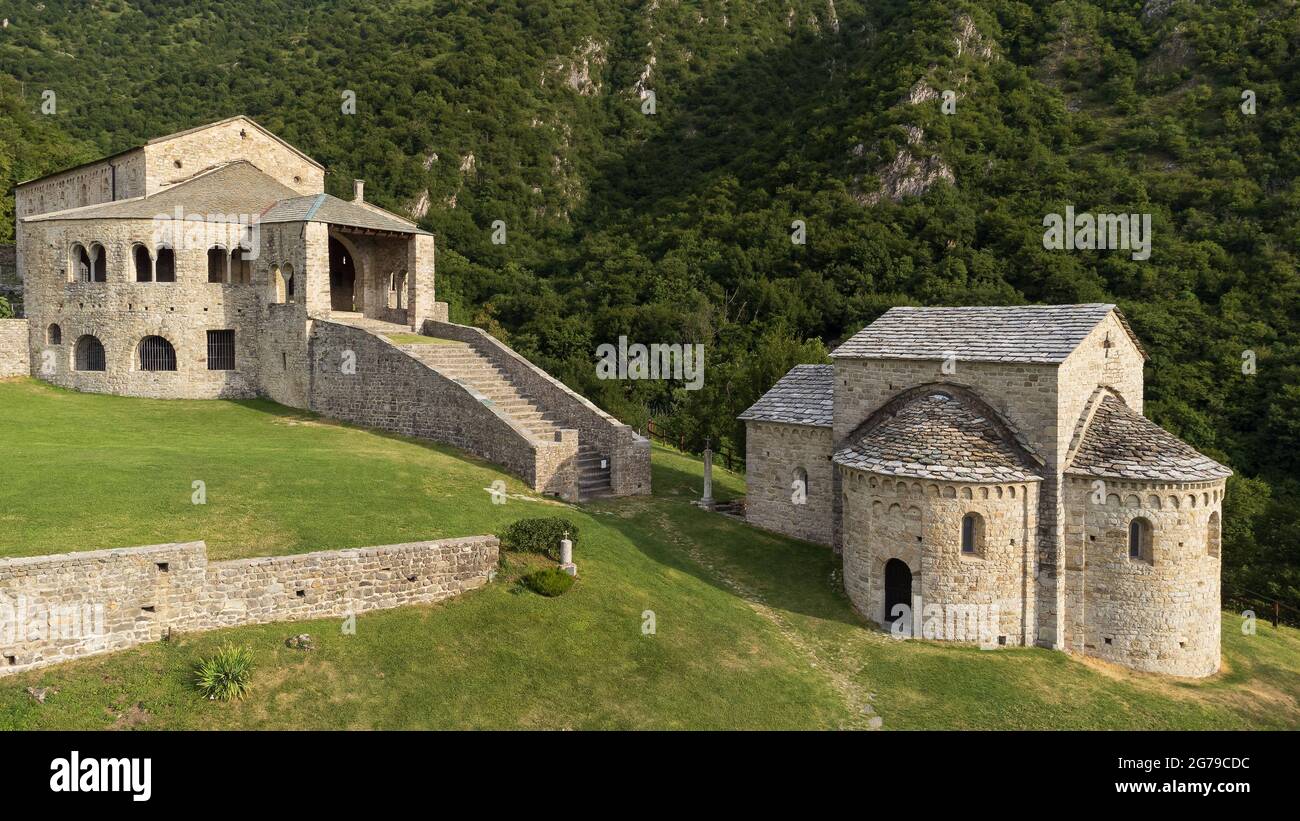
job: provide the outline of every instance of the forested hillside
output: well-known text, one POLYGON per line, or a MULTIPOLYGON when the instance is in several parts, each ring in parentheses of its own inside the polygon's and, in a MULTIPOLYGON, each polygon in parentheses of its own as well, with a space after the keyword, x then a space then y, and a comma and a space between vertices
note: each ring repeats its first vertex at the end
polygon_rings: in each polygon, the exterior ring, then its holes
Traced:
POLYGON ((1226 585, 1300 603, 1300 275, 1296 268, 1300 232, 1300 10, 1289 1, 1094 0, 1090 2, 783 0, 385 0, 46 0, 0 4, 0 76, 0 171, 7 182, 59 167, 88 146, 98 153, 244 111, 328 165, 330 192, 346 196, 352 177, 365 177, 372 200, 413 214, 439 236, 439 288, 457 320, 481 325, 635 425, 651 415, 700 443, 706 435, 741 445, 736 416, 795 361, 811 361, 892 305, 1116 301, 1148 347, 1147 414, 1233 470, 1225 517, 1226 585), (705 386, 695 393, 659 382, 598 382, 592 363, 595 347, 623 334, 638 342, 701 342, 708 348, 705 386), (1151 258, 1133 261, 1127 253, 1044 251, 1042 218, 1072 205, 1079 211, 1152 214, 1151 258), (57 114, 39 114, 44 89, 57 91, 57 114), (507 244, 490 242, 494 220, 507 223, 507 244), (807 244, 790 241, 795 220, 806 224, 807 244), (943 113, 943 91, 955 92, 956 112, 943 113), (348 90, 356 93, 356 114, 341 110, 348 90))

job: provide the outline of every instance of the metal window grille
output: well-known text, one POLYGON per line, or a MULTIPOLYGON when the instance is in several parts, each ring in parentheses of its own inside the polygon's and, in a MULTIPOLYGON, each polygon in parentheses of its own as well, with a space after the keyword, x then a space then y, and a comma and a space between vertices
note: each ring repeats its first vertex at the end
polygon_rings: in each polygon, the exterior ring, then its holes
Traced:
POLYGON ((208 330, 207 335, 207 361, 209 370, 235 370, 235 330, 208 330))
POLYGON ((105 352, 102 344, 95 336, 84 336, 79 340, 76 350, 75 363, 78 371, 106 371, 106 361, 105 352))
POLYGON ((165 339, 158 336, 145 337, 140 346, 140 369, 144 371, 177 371, 175 348, 165 339))

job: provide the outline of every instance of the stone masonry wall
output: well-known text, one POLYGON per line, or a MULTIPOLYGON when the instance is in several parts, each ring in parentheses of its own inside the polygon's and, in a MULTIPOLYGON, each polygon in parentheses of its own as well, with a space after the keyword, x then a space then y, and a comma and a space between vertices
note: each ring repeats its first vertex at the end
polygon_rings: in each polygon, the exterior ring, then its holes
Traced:
POLYGON ((833 505, 835 493, 830 428, 755 421, 748 421, 746 431, 746 491, 745 510, 746 520, 756 526, 801 539, 830 546, 832 542, 833 505), (806 501, 802 504, 794 504, 792 485, 797 467, 807 472, 806 501))
POLYGON ((29 335, 29 322, 25 319, 0 319, 0 378, 30 375, 29 335))
POLYGON ((1150 672, 1197 677, 1214 674, 1220 665, 1221 595, 1221 529, 1224 483, 1160 483, 1108 480, 1104 483, 1105 504, 1096 503, 1096 477, 1066 476, 1065 505, 1066 634, 1068 649, 1150 672), (1139 516, 1151 524, 1150 553, 1134 558, 1129 555, 1128 535, 1130 522, 1139 516))
POLYGON ((479 400, 465 387, 446 378, 403 351, 359 328, 319 319, 313 321, 310 342, 311 370, 310 409, 340 420, 448 444, 503 466, 526 480, 535 490, 576 498, 576 443, 570 435, 553 442, 536 440, 479 400), (355 373, 348 373, 342 366, 348 351, 355 357, 355 373))
POLYGON ((540 399, 548 414, 562 426, 579 431, 580 442, 591 445, 610 459, 610 478, 613 495, 648 495, 651 491, 650 441, 543 371, 481 329, 426 318, 421 329, 425 334, 465 342, 509 373, 509 378, 525 392, 540 399))
MULTIPOLYGON (((970 484, 896 478, 840 467, 844 499, 844 584, 854 606, 870 620, 883 624, 886 615, 885 565, 891 558, 905 562, 912 574, 912 593, 924 605, 967 607, 997 607, 997 638, 1006 645, 1033 644, 1035 633, 1034 539, 1038 506, 1038 483, 970 484), (961 519, 970 512, 980 515, 975 554, 961 553, 961 519)), ((976 640, 969 633, 964 640, 976 640)))
POLYGON ((198 631, 238 625, 343 616, 413 604, 435 602, 487 584, 495 571, 499 547, 495 536, 476 536, 396 545, 209 563, 203 541, 4 560, 0 560, 0 676, 81 657, 114 651, 162 638, 171 631, 198 631))
POLYGON ((248 121, 238 118, 227 122, 198 129, 146 145, 143 149, 147 190, 150 195, 218 165, 238 160, 246 160, 263 172, 302 195, 322 193, 324 189, 324 169, 248 121))

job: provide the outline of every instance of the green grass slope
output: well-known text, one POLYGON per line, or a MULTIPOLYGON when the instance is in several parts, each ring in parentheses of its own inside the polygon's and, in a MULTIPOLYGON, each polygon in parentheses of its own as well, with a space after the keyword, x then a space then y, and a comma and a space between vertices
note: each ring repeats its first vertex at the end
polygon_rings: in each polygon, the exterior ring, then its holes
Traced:
MULTIPOLYGON (((841 592, 835 562, 827 549, 777 536, 692 506, 700 487, 700 463, 669 449, 655 448, 654 497, 612 500, 576 508, 537 498, 495 468, 435 446, 335 424, 267 403, 163 402, 71 393, 28 380, 0 381, 0 436, 8 452, 0 467, 0 557, 204 537, 214 557, 223 558, 497 531, 514 518, 559 513, 580 526, 579 583, 565 596, 550 600, 524 590, 516 579, 539 560, 510 559, 497 583, 449 602, 360 615, 350 636, 336 619, 246 627, 204 633, 0 679, 0 728, 863 728, 876 716, 886 728, 1294 728, 1300 724, 1300 632, 1261 625, 1255 636, 1242 636, 1237 618, 1224 614, 1225 672, 1207 681, 1188 682, 1143 675, 1040 649, 982 651, 973 647, 896 641, 862 624, 841 592), (257 666, 249 697, 232 705, 205 701, 190 686, 193 663, 227 641, 251 647, 257 666), (505 505, 493 505, 484 487, 506 478, 512 494, 505 505), (284 647, 286 636, 311 633, 318 648, 305 652, 284 647), (208 504, 191 505, 191 480, 208 482, 208 504), (56 689, 41 705, 25 692, 29 686, 56 689), (655 634, 642 633, 646 610, 654 612, 655 634)), ((724 500, 743 494, 743 478, 718 469, 717 495, 724 500)))

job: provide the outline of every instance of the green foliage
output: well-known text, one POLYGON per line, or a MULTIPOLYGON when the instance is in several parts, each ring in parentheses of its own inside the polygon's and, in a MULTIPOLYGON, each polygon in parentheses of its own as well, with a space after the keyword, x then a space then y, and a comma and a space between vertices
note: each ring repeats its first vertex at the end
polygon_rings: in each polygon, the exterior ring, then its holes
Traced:
POLYGON ((559 568, 546 568, 525 575, 521 580, 524 585, 535 592, 546 597, 556 597, 562 595, 574 585, 574 578, 559 568))
POLYGON ((1269 588, 1300 607, 1300 415, 1300 115, 1300 7, 1278 0, 1156 4, 1117 0, 1061 0, 1045 13, 1023 0, 837 0, 834 24, 825 0, 629 4, 618 0, 500 0, 489 5, 427 0, 363 6, 341 0, 268 4, 242 0, 148 0, 91 7, 73 0, 49 0, 12 20, 0 52, 0 72, 27 84, 25 97, 0 78, 0 185, 56 167, 68 148, 92 143, 100 154, 243 110, 330 167, 329 191, 344 196, 351 177, 364 177, 373 200, 398 211, 427 191, 431 209, 420 222, 439 236, 439 293, 456 321, 481 325, 630 425, 652 417, 700 448, 706 437, 744 451, 739 415, 792 363, 825 361, 825 353, 892 305, 1118 302, 1151 353, 1144 408, 1153 419, 1258 485, 1234 482, 1229 492, 1252 495, 1224 524, 1225 580, 1269 588), (1041 220, 1069 204, 1080 210, 1152 213, 1155 247, 1144 263, 1117 254, 1044 251, 1041 220), (636 341, 704 344, 705 386, 697 392, 670 382, 597 380, 592 364, 594 347, 624 335, 636 341), (900 151, 944 162, 957 181, 897 202, 868 198, 900 151), (955 115, 942 114, 938 98, 912 105, 908 93, 919 82, 959 94, 955 115), (634 89, 652 55, 658 111, 646 117, 634 89), (60 114, 43 118, 33 88, 59 88, 60 114), (507 245, 491 244, 491 223, 500 218, 510 226, 507 245), (357 92, 357 115, 340 114, 341 90, 357 92), (592 86, 575 89, 567 80, 584 62, 592 86), (956 37, 962 17, 971 18, 978 40, 956 37), (791 243, 792 221, 806 223, 807 244, 791 243), (1241 374, 1242 352, 1254 351, 1258 373, 1241 374), (1240 110, 1245 89, 1256 93, 1257 113, 1240 110), (909 145, 908 126, 924 137, 909 145))
POLYGON ((0 319, 9 318, 14 317, 14 312, 7 298, 3 296, 0 296, 0 319))
POLYGON ((224 645, 211 657, 200 661, 195 668, 195 685, 201 694, 209 699, 227 701, 243 697, 250 686, 253 667, 252 654, 249 648, 241 646, 224 645))
POLYGON ((578 536, 578 527, 571 520, 561 517, 521 518, 505 528, 500 537, 502 546, 508 550, 544 554, 555 560, 559 561, 559 542, 567 534, 576 547, 578 536))

